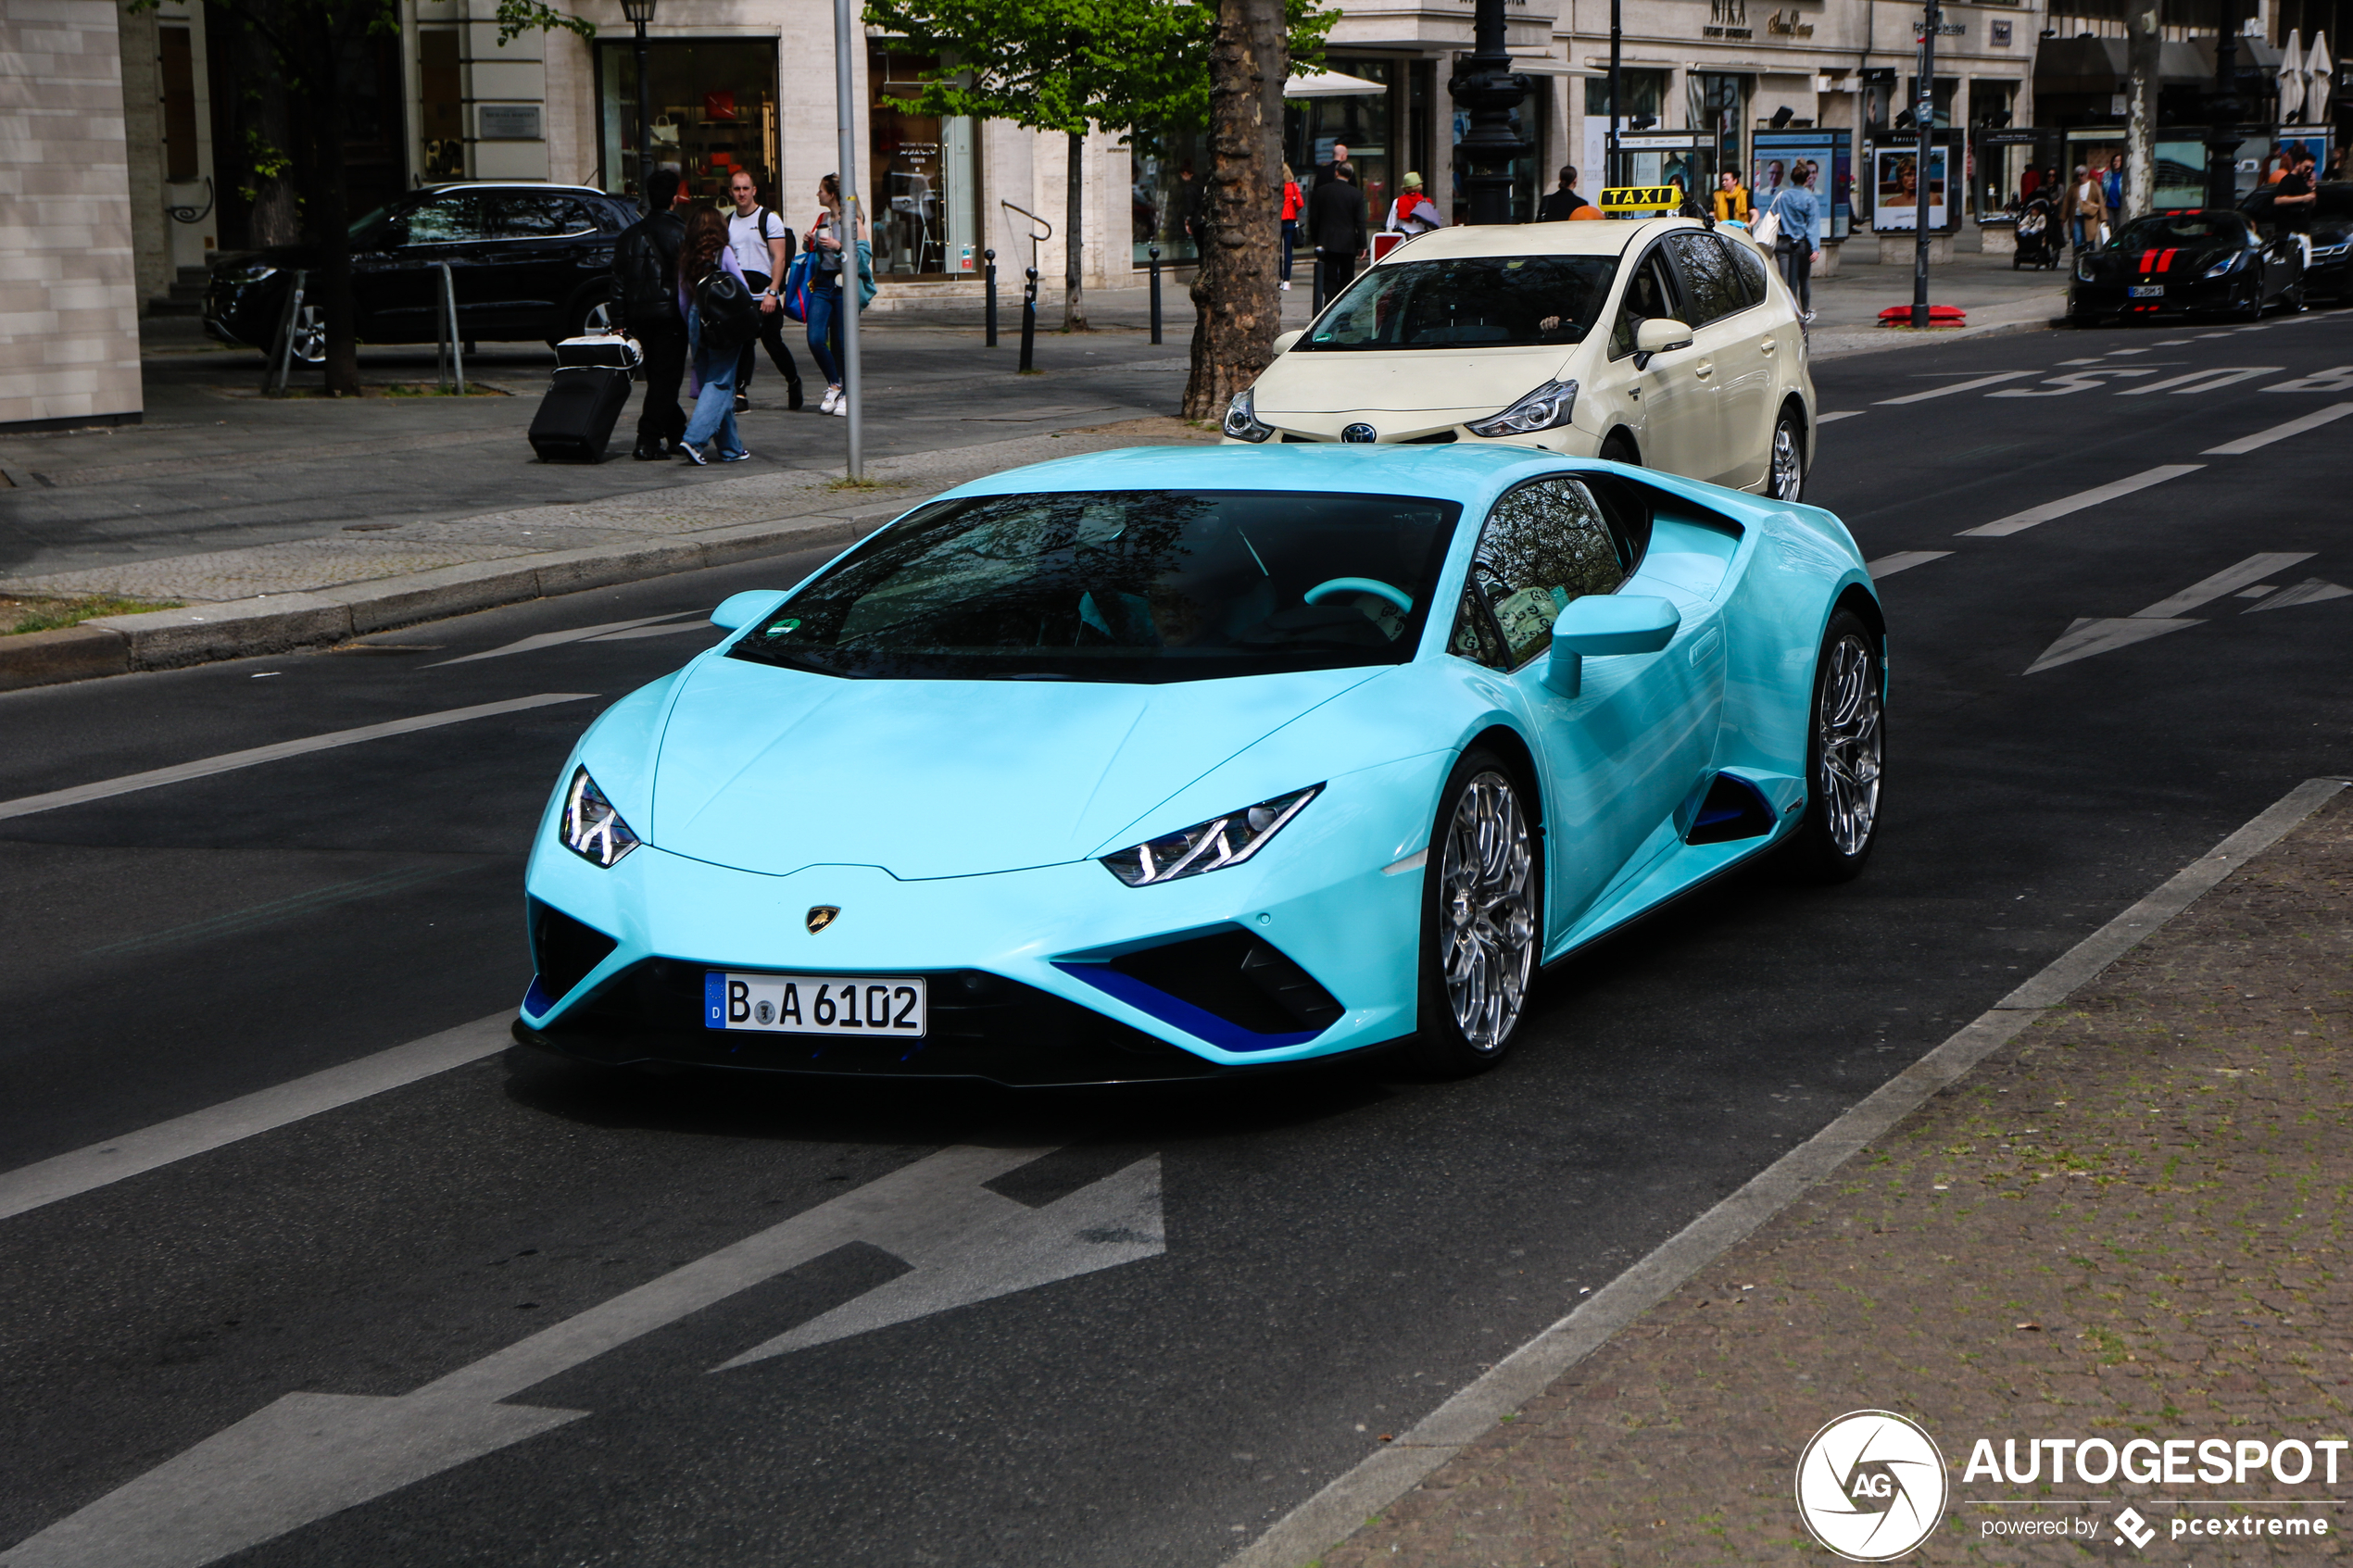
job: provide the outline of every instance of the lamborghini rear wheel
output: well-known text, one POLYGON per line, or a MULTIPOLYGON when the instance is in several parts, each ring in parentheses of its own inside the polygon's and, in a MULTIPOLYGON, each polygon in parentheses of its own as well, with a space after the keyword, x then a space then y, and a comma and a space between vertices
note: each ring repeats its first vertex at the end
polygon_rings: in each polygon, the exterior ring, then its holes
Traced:
POLYGON ((1514 1044, 1541 947, 1542 873, 1540 836, 1532 820, 1533 797, 1513 768, 1493 753, 1474 747, 1458 761, 1443 792, 1425 862, 1418 1027, 1413 1054, 1423 1068, 1445 1077, 1466 1076, 1491 1067, 1514 1044))
POLYGON ((1803 826, 1789 850, 1797 872, 1809 880, 1827 883, 1846 882, 1860 873, 1875 844, 1881 818, 1884 750, 1884 671, 1881 641, 1856 615, 1842 608, 1831 616, 1818 662, 1808 727, 1808 797, 1803 826))

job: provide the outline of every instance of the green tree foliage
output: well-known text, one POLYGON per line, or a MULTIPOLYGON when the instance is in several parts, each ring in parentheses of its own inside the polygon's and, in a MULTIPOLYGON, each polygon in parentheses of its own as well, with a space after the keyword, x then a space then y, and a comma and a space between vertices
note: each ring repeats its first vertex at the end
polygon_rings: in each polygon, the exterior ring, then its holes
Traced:
MULTIPOLYGON (((913 106, 920 113, 1009 120, 1029 130, 1063 133, 1070 151, 1065 223, 1065 327, 1085 329, 1079 287, 1083 139, 1092 125, 1148 145, 1162 133, 1201 130, 1208 124, 1211 97, 1211 44, 1216 24, 1216 6, 1188 0, 869 0, 863 19, 945 62, 938 73, 925 80, 913 106)), ((1294 69, 1313 69, 1339 12, 1319 10, 1315 0, 1286 0, 1294 69)))

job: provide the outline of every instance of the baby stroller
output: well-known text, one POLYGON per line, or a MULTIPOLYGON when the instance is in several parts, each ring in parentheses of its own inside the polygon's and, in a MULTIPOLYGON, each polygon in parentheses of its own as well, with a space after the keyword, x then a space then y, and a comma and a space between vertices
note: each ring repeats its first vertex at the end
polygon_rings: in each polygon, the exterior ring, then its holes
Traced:
POLYGON ((2041 196, 2029 199, 2021 209, 2016 223, 2013 270, 2023 268, 2054 269, 2060 264, 2062 248, 2057 222, 2052 206, 2041 196))

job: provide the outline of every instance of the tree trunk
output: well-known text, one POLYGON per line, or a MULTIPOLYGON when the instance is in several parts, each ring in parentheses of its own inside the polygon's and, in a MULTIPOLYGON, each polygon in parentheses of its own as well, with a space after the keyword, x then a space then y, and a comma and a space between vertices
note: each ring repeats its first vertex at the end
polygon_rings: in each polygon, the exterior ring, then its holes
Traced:
POLYGON ((1190 290, 1197 312, 1183 417, 1198 421, 1221 420, 1230 399, 1252 383, 1273 358, 1273 340, 1280 331, 1278 178, 1281 160, 1282 90, 1288 69, 1288 38, 1284 0, 1219 0, 1211 58, 1210 162, 1199 267, 1190 290))
POLYGON ((1067 332, 1088 332, 1082 297, 1084 171, 1084 132, 1067 133, 1066 206, 1064 225, 1065 257, 1063 330, 1067 332))
POLYGON ((2130 95, 2123 209, 2115 216, 2120 228, 2124 221, 2145 215, 2154 207, 2156 160, 2154 148, 2160 82, 2162 6, 2158 0, 2126 0, 2125 19, 2128 31, 2128 69, 2130 75, 2130 95))
POLYGON ((294 140, 296 174, 302 198, 304 224, 318 256, 317 274, 307 292, 318 303, 325 333, 325 385, 330 395, 359 395, 343 139, 343 107, 339 93, 346 50, 340 6, 308 6, 282 10, 299 52, 302 119, 294 140))

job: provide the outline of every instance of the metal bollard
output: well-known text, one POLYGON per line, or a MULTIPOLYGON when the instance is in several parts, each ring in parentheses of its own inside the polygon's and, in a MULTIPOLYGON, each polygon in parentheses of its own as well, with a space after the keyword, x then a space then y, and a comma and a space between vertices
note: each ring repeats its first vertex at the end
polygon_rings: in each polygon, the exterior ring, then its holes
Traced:
POLYGON ((1026 270, 1026 279, 1018 370, 1026 373, 1033 369, 1034 345, 1036 323, 1036 304, 1039 273, 1033 266, 1026 270))
POLYGON ((995 347, 999 343, 996 253, 992 248, 984 251, 985 266, 985 346, 995 347))
POLYGON ((1162 285, 1161 249, 1156 245, 1148 246, 1150 275, 1150 343, 1155 345, 1163 345, 1162 285))
POLYGON ((1326 273, 1321 252, 1315 252, 1312 270, 1311 301, 1311 314, 1319 313, 1325 302, 1326 273))

